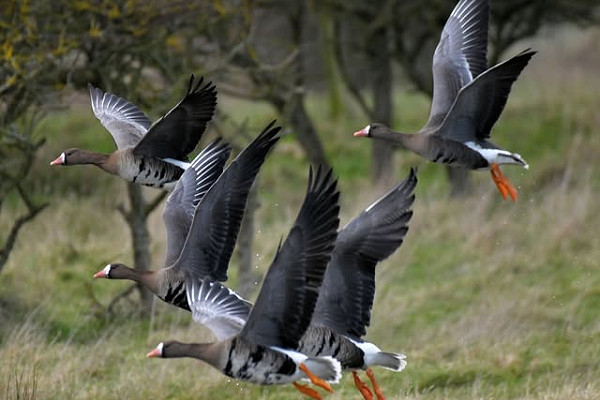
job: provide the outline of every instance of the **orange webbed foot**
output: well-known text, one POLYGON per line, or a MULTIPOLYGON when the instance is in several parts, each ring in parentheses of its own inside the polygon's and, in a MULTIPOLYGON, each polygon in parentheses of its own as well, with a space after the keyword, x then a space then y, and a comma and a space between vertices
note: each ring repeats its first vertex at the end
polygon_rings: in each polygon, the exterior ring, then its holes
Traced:
POLYGON ((294 387, 299 391, 304 394, 316 400, 322 400, 322 398, 318 392, 314 389, 307 386, 309 385, 302 385, 295 382, 293 382, 294 387))
POLYGON ((507 199, 507 194, 511 197, 514 202, 517 198, 517 191, 508 180, 502 173, 498 165, 493 163, 490 168, 491 175, 494 182, 495 183, 504 199, 507 199))
POLYGON ((385 400, 385 397, 381 389, 377 383, 371 368, 369 368, 365 371, 367 375, 371 381, 373 388, 374 391, 378 400, 385 400))
POLYGON ((305 364, 301 363, 299 366, 300 370, 304 372, 313 384, 322 388, 332 393, 333 393, 333 391, 330 386, 329 383, 313 374, 310 371, 306 366, 305 364))
POLYGON ((357 373, 353 370, 352 373, 354 380, 355 385, 362 395, 365 400, 373 400, 373 396, 368 386, 359 378, 357 373))

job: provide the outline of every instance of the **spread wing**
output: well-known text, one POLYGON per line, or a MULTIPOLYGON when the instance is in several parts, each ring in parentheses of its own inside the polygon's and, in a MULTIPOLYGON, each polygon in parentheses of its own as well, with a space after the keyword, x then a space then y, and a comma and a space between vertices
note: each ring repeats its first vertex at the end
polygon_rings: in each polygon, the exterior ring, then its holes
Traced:
POLYGON ((504 109, 512 86, 535 52, 528 49, 515 56, 487 70, 460 91, 453 105, 438 132, 442 137, 462 142, 488 139, 490 135, 491 129, 504 109))
POLYGON ((205 131, 207 124, 211 119, 216 107, 216 90, 211 81, 202 86, 203 78, 194 84, 194 78, 192 74, 187 92, 183 99, 166 114, 152 125, 146 135, 136 146, 133 152, 136 155, 144 155, 181 160, 186 160, 189 153, 193 151, 205 131))
POLYGON ((377 263, 387 258, 401 245, 408 230, 408 223, 412 216, 411 206, 414 200, 413 192, 417 182, 416 172, 412 168, 409 176, 401 183, 355 218, 339 233, 330 265, 327 269, 313 318, 313 323, 329 327, 338 333, 345 335, 357 340, 366 333, 366 328, 370 323, 371 312, 375 291, 375 268, 377 263))
POLYGON ((186 285, 187 300, 191 310, 194 321, 203 325, 210 329, 219 341, 232 337, 239 333, 242 329, 247 319, 252 307, 251 303, 246 301, 234 292, 221 284, 204 279, 198 282, 188 283, 186 285))
POLYGON ((332 172, 323 173, 319 167, 314 178, 311 167, 307 193, 297 218, 285 242, 280 246, 265 278, 261 290, 241 335, 249 340, 259 344, 287 348, 296 348, 298 342, 309 325, 327 264, 328 264, 337 234, 339 208, 338 203, 339 193, 336 188, 337 182, 331 178, 332 172))
POLYGON ((486 54, 487 50, 489 10, 488 0, 462 0, 456 6, 446 22, 433 58, 433 99, 429 119, 422 132, 439 126, 451 107, 460 89, 470 82, 487 68, 486 54))
POLYGON ((113 94, 104 92, 100 89, 88 84, 90 95, 92 109, 94 114, 105 128, 109 131, 119 149, 135 146, 143 137, 148 130, 151 124, 150 120, 138 107, 127 101, 113 94))
POLYGON ((223 281, 227 280, 227 269, 237 238, 244 213, 249 192, 256 177, 270 150, 279 139, 280 127, 273 127, 273 120, 255 140, 246 147, 226 169, 211 187, 195 210, 193 220, 180 256, 173 266, 185 270, 186 274, 196 280, 209 276, 214 280, 223 281))
POLYGON ((226 161, 230 155, 231 149, 227 143, 221 143, 218 138, 210 144, 200 153, 196 157, 178 181, 174 189, 168 198, 163 213, 163 220, 166 228, 167 246, 165 266, 173 264, 180 255, 193 218, 195 208, 200 202, 206 193, 222 173, 226 161))

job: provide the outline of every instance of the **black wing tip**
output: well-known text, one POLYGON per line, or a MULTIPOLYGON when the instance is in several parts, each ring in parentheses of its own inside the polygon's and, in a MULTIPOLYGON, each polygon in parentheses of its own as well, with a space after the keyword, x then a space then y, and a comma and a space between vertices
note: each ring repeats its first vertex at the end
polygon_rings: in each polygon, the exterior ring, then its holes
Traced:
MULTIPOLYGON (((315 241, 314 245, 318 252, 330 253, 335 243, 339 226, 339 201, 340 193, 337 187, 338 180, 334 177, 332 168, 319 165, 316 170, 311 166, 309 170, 309 177, 305 199, 297 221, 310 221, 313 227, 311 241, 315 241)), ((328 254, 327 259, 332 255, 328 254)))
POLYGON ((534 55, 538 53, 538 51, 531 48, 527 48, 519 53, 517 56, 518 57, 526 57, 530 59, 534 55))
POLYGON ((192 73, 189 80, 188 87, 186 95, 191 95, 200 93, 212 95, 216 96, 217 91, 216 90, 216 85, 212 81, 208 81, 203 85, 205 79, 204 76, 200 76, 200 78, 196 80, 195 75, 192 73))
POLYGON ((280 126, 274 126, 277 120, 272 120, 261 132, 254 141, 256 143, 266 143, 267 146, 270 147, 281 138, 280 134, 282 127, 280 126))
POLYGON ((415 196, 414 191, 418 183, 417 167, 411 167, 407 177, 391 190, 390 194, 393 193, 399 193, 404 197, 408 204, 406 204, 406 208, 410 207, 414 200, 415 196))

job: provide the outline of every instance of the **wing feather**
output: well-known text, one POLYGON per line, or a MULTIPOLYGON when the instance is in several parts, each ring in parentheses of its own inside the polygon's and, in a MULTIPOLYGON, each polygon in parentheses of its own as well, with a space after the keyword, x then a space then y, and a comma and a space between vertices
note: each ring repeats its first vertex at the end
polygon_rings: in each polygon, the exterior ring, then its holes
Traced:
POLYGON ((300 339, 310 323, 321 283, 336 239, 339 222, 338 216, 339 210, 338 202, 339 194, 336 187, 337 181, 333 179, 331 170, 324 174, 319 167, 313 181, 313 174, 311 168, 307 193, 297 218, 285 242, 280 246, 265 278, 261 290, 241 335, 245 338, 259 344, 289 348, 296 348, 300 339))
POLYGON ((472 82, 461 90, 437 133, 445 138, 463 142, 478 140, 484 140, 490 137, 491 130, 505 107, 512 86, 535 52, 528 49, 515 56, 489 69, 480 75, 472 82))
POLYGON ((219 138, 207 146, 193 161, 188 169, 184 172, 167 200, 163 214, 163 220, 166 228, 167 246, 165 266, 169 266, 175 262, 180 254, 192 222, 195 209, 210 188, 221 174, 231 151, 230 146, 226 143, 221 143, 219 138))
POLYGON ((227 269, 237 238, 244 213, 249 192, 256 177, 269 152, 279 139, 280 127, 273 127, 273 120, 253 142, 246 147, 226 169, 208 191, 194 211, 194 216, 179 258, 175 263, 174 267, 183 269, 187 275, 196 280, 209 276, 214 280, 223 281, 227 280, 227 269))
POLYGON ((166 114, 152 125, 147 133, 135 147, 134 154, 152 156, 163 158, 170 158, 183 161, 187 160, 187 155, 194 150, 206 129, 208 122, 212 119, 217 103, 217 94, 215 86, 210 81, 203 85, 203 77, 196 82, 193 74, 189 81, 188 89, 183 99, 166 114))
POLYGON ((110 93, 105 93, 100 89, 88 84, 92 109, 94 114, 105 128, 109 131, 119 149, 136 146, 148 130, 151 124, 150 120, 138 107, 122 98, 110 93))
POLYGON ((444 27, 437 47, 434 54, 432 66, 434 85, 432 104, 429 119, 422 132, 428 131, 440 125, 450 109, 460 89, 488 68, 486 58, 487 50, 489 9, 488 0, 461 0, 455 7, 444 27))
POLYGON ((249 315, 252 305, 230 289, 216 282, 213 282, 208 279, 204 279, 197 282, 187 283, 186 288, 187 300, 193 315, 194 321, 203 325, 210 329, 219 342, 236 335, 241 331, 249 315))
POLYGON ((401 245, 408 230, 408 223, 412 216, 411 206, 414 201, 414 189, 417 183, 416 170, 411 169, 409 176, 392 190, 361 213, 342 229, 338 236, 330 265, 327 269, 313 318, 313 323, 329 327, 338 333, 345 335, 357 340, 366 333, 366 328, 370 323, 371 312, 375 291, 375 268, 377 263, 388 257, 401 245))

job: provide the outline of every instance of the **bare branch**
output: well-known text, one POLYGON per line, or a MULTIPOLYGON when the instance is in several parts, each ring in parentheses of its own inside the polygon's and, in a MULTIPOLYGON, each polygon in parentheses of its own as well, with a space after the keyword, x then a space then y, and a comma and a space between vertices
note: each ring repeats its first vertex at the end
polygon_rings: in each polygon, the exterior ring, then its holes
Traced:
POLYGON ((119 301, 129 296, 138 286, 137 282, 136 284, 131 285, 127 288, 121 292, 111 300, 106 309, 108 313, 108 314, 112 315, 114 314, 113 309, 119 301))
POLYGON ((157 207, 163 200, 168 194, 168 192, 164 191, 158 195, 149 203, 146 206, 145 211, 144 213, 146 217, 153 211, 157 208, 157 207))
POLYGON ((340 72, 340 75, 346 87, 352 96, 356 101, 360 107, 362 112, 367 116, 369 120, 374 120, 374 112, 373 108, 369 107, 365 98, 362 94, 358 86, 351 77, 348 69, 344 61, 343 54, 342 43, 340 39, 341 36, 339 31, 341 27, 337 18, 334 22, 334 28, 335 30, 333 42, 334 56, 340 72))
POLYGON ((18 218, 14 223, 11 229, 7 239, 2 249, 0 249, 0 273, 4 267, 10 253, 13 249, 19 232, 24 225, 32 220, 42 211, 49 205, 49 203, 45 203, 39 206, 33 206, 29 203, 29 199, 27 199, 28 205, 28 213, 18 218))

